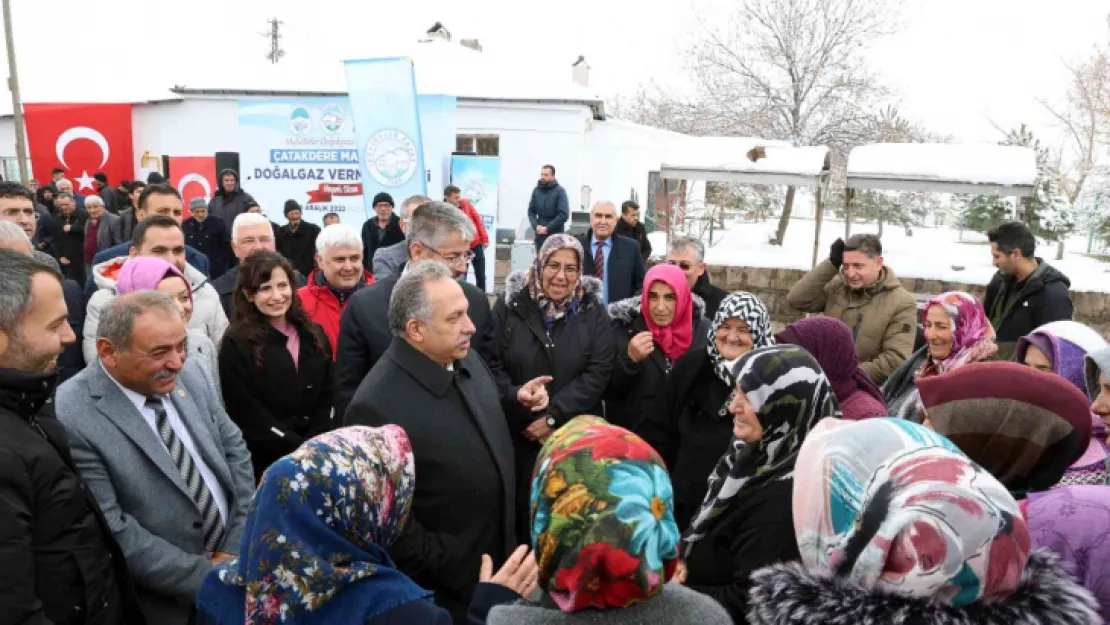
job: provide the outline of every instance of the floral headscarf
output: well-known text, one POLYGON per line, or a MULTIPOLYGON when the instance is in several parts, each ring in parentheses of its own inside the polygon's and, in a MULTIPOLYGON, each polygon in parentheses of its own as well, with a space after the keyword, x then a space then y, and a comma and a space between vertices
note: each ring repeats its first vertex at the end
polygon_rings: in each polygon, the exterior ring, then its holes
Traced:
POLYGON ((539 565, 539 584, 562 612, 568 613, 587 608, 622 608, 646 600, 660 592, 674 572, 678 556, 679 532, 674 518, 672 486, 665 465, 653 448, 634 434, 592 415, 575 418, 553 435, 543 447, 538 458, 531 491, 532 539, 539 565))
POLYGON ((266 470, 252 503, 241 542, 239 557, 217 566, 207 574, 197 599, 198 610, 220 625, 267 624, 294 620, 300 624, 362 623, 393 608, 431 595, 395 568, 385 549, 397 538, 408 517, 415 484, 414 462, 409 440, 401 427, 390 425, 379 428, 347 427, 313 438, 266 470))
POLYGON ((862 421, 825 420, 809 434, 799 453, 794 479, 793 512, 796 534, 803 563, 809 570, 828 572, 858 587, 906 596, 924 598, 959 607, 1004 598, 1016 590, 1030 552, 1030 534, 1017 504, 1002 485, 942 437, 905 420, 881 418, 862 421))
POLYGON ((702 538, 735 499, 747 497, 750 492, 768 482, 791 477, 799 449, 810 430, 823 418, 840 416, 837 401, 828 380, 813 357, 802 348, 792 345, 780 345, 753 350, 740 358, 735 370, 737 385, 757 414, 764 433, 758 444, 749 445, 734 437, 727 450, 709 477, 707 494, 683 539, 691 547, 702 538))
MULTIPOLYGON (((728 386, 733 386, 734 382, 729 362, 725 360, 716 344, 716 334, 728 319, 738 318, 744 321, 750 330, 753 350, 774 345, 775 340, 771 330, 771 318, 765 306, 758 297, 748 292, 739 291, 730 294, 723 299, 714 318, 711 322, 707 337, 707 351, 717 377, 728 386)), ((727 402, 723 410, 719 416, 727 415, 727 402)))
POLYGON ((530 297, 539 307, 546 322, 551 323, 563 317, 570 310, 574 308, 584 298, 584 290, 582 282, 582 260, 584 256, 583 248, 578 240, 570 235, 561 233, 551 235, 546 239, 532 265, 528 270, 525 279, 530 297), (571 249, 576 253, 579 264, 579 273, 575 283, 569 291, 570 295, 560 301, 553 301, 545 293, 542 283, 544 267, 555 253, 565 249, 571 249))
POLYGON ((693 340, 693 323, 691 323, 693 312, 693 297, 685 276, 679 268, 668 264, 660 264, 651 268, 646 274, 641 295, 641 315, 655 342, 659 344, 666 357, 672 361, 676 360, 686 352, 693 340), (657 326, 650 315, 650 289, 655 282, 661 282, 671 287, 675 297, 675 309, 672 323, 666 327, 657 326))
POLYGON ((1015 497, 1022 498, 1029 492, 1045 490, 1057 484, 1069 466, 1076 462, 1089 446, 1092 424, 1087 398, 1070 383, 1058 376, 1011 362, 971 363, 944 375, 924 378, 917 382, 921 398, 931 424, 937 432, 947 437, 969 457, 997 478, 1015 497))
POLYGON ((928 300, 922 312, 922 323, 924 324, 929 311, 934 306, 941 306, 952 321, 952 348, 947 358, 940 362, 934 362, 930 355, 916 373, 918 377, 923 376, 941 374, 968 363, 981 361, 997 352, 998 348, 994 341, 995 332, 980 302, 968 293, 957 291, 952 291, 928 300))

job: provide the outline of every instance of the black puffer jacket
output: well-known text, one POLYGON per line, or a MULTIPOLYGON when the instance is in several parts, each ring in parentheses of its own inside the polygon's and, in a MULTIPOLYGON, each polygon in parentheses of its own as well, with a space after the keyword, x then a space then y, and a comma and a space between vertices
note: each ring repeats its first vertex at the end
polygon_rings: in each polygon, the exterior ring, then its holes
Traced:
POLYGON ((664 397, 639 425, 636 432, 658 451, 669 468, 674 490, 675 516, 680 530, 685 530, 704 498, 707 488, 707 479, 731 442, 733 424, 731 414, 720 414, 732 389, 716 376, 704 345, 699 349, 691 349, 676 362, 668 379, 664 397))
MULTIPOLYGON (((610 422, 636 432, 641 422, 663 400, 667 379, 675 363, 669 362, 658 343, 648 359, 640 363, 633 362, 628 355, 628 346, 632 337, 648 329, 641 310, 641 299, 637 296, 609 304, 608 309, 614 334, 614 364, 612 377, 606 396, 606 417, 610 422)), ((693 295, 693 317, 689 322, 693 327, 692 343, 688 350, 704 350, 709 324, 704 317, 705 304, 700 297, 693 295)))
POLYGON ((95 500, 80 479, 70 455, 66 431, 54 415, 53 396, 57 378, 3 369, 0 373, 0 589, 0 623, 110 624, 143 622, 124 559, 95 500))
POLYGON ((996 341, 1000 346, 999 359, 1009 359, 1018 340, 1043 325, 1055 321, 1072 319, 1073 306, 1069 296, 1070 280, 1062 273, 1038 257, 1039 266, 1026 280, 1013 303, 1007 307, 1010 292, 1015 288, 1015 277, 996 273, 988 285, 984 299, 984 308, 996 331, 996 341))
POLYGON ((494 305, 492 311, 492 345, 501 370, 495 371, 503 400, 503 406, 515 447, 516 467, 517 534, 523 544, 530 544, 528 513, 532 473, 540 445, 525 438, 522 433, 531 423, 545 415, 553 416, 557 428, 570 419, 583 414, 602 414, 601 400, 610 380, 613 363, 613 335, 606 310, 601 302, 601 282, 594 277, 582 277, 586 295, 577 310, 570 311, 554 325, 549 336, 545 328, 539 309, 526 288, 524 272, 516 272, 507 278, 505 292, 494 305), (518 387, 536 377, 550 375, 554 379, 548 386, 550 402, 546 413, 533 413, 516 402, 518 387))
POLYGON ((1064 571, 1056 554, 1043 550, 1031 553, 1017 590, 1007 597, 998 601, 977 603, 961 608, 930 600, 866 590, 826 574, 809 572, 798 562, 771 566, 752 574, 751 598, 746 622, 752 625, 814 625, 818 624, 883 625, 989 625, 1004 624, 1073 625, 1096 625, 1102 623, 1094 598, 1064 571))

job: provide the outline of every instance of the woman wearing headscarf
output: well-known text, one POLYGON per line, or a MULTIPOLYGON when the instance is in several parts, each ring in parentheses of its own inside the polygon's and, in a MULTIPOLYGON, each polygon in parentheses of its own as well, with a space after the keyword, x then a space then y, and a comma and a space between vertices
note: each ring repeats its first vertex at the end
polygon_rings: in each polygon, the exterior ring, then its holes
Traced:
POLYGON ((738 292, 729 295, 723 300, 706 334, 705 349, 691 349, 677 360, 667 381, 664 396, 646 416, 636 431, 661 454, 669 470, 675 489, 675 516, 680 529, 685 529, 703 501, 706 490, 706 479, 727 449, 732 436, 732 419, 729 413, 729 397, 734 385, 731 368, 742 356, 752 350, 773 345, 770 316, 762 302, 752 293, 738 292))
POLYGON ((1062 377, 1012 362, 978 363, 925 381, 919 386, 931 428, 946 436, 972 460, 996 477, 1023 504, 1035 547, 1049 547, 1063 558, 1064 566, 1099 598, 1103 614, 1110 618, 1110 517, 1088 513, 1110 505, 1110 487, 1056 487, 1067 469, 1087 450, 1092 429, 1087 397, 1062 377))
POLYGON ((998 348, 994 341, 995 333, 980 302, 968 293, 953 290, 930 300, 925 304, 922 315, 926 345, 892 373, 882 387, 890 415, 922 423, 921 405, 915 385, 919 379, 942 374, 970 363, 986 360, 997 352, 998 348))
POLYGON ((639 436, 591 415, 576 418, 549 439, 540 453, 531 487, 530 528, 539 567, 539 586, 543 591, 539 601, 496 606, 489 612, 488 625, 535 625, 582 623, 601 625, 633 625, 728 624, 728 615, 714 600, 671 582, 678 561, 680 535, 673 516, 672 487, 661 458, 639 436))
POLYGON ((503 398, 503 406, 513 439, 516 459, 516 499, 518 544, 528 544, 528 501, 530 481, 539 449, 547 437, 573 417, 582 414, 602 414, 601 400, 610 380, 613 363, 613 334, 601 296, 601 282, 596 278, 582 275, 583 250, 577 239, 564 233, 548 236, 533 264, 528 270, 511 274, 506 280, 506 290, 492 308, 495 353, 500 365, 497 375, 503 398), (516 401, 518 387, 536 378, 550 375, 547 410, 538 413, 516 401))
MULTIPOLYGON (((172 296, 187 326, 193 311, 192 288, 182 272, 174 265, 160 258, 135 256, 129 259, 122 265, 117 276, 116 291, 120 296, 138 290, 150 290, 164 292, 172 296)), ((186 327, 187 358, 196 361, 219 393, 218 353, 209 337, 203 331, 186 327)))
MULTIPOLYGON (((289 624, 412 625, 452 625, 449 613, 434 604, 431 594, 397 570, 387 551, 407 524, 416 480, 412 450, 404 430, 391 424, 381 428, 355 427, 343 428, 311 439, 267 469, 249 511, 238 557, 218 565, 207 574, 197 598, 197 625, 289 624)), ((490 606, 535 590, 535 565, 523 546, 494 577, 489 559, 484 557, 479 583, 470 606, 473 622, 481 622, 490 606)))
MULTIPOLYGON (((1091 400, 1095 398, 1089 395, 1085 379, 1085 361, 1087 354, 1106 348, 1108 343, 1096 332, 1083 324, 1068 320, 1046 324, 1018 341, 1014 353, 1014 361, 1060 376, 1070 382, 1091 400)), ((1060 483, 1105 485, 1110 484, 1110 473, 1107 468, 1110 457, 1105 443, 1106 435, 1105 427, 1098 415, 1092 413, 1092 439, 1083 456, 1066 472, 1060 483)))
POLYGON ((1086 360, 1085 374, 1088 395, 1092 400, 1091 409, 1094 414, 1098 416, 1106 427, 1110 427, 1110 347, 1088 353, 1086 360))
POLYGON ((823 418, 839 416, 836 399, 828 380, 813 357, 806 351, 790 344, 757 349, 743 356, 734 368, 736 387, 729 409, 733 416, 733 440, 709 478, 707 496, 684 537, 685 579, 690 588, 711 596, 727 609, 735 623, 745 623, 749 605, 750 573, 775 563, 798 559, 792 516, 791 499, 797 454, 808 434, 823 418))
POLYGON ((1030 533, 1016 503, 1005 487, 944 439, 913 423, 894 419, 875 419, 859 422, 826 420, 815 428, 802 446, 796 467, 793 498, 794 526, 802 562, 775 565, 754 573, 749 624, 760 625, 847 623, 858 625, 918 624, 923 625, 994 625, 1004 623, 1050 625, 1093 625, 1101 623, 1091 596, 1065 575, 1053 553, 1042 551, 1030 553, 1030 533))
POLYGON ((613 375, 607 393, 606 414, 610 422, 635 431, 648 413, 654 409, 663 396, 667 380, 677 360, 689 350, 704 348, 709 324, 704 318, 705 305, 701 298, 692 294, 685 276, 678 267, 660 263, 647 272, 641 295, 612 303, 608 307, 615 338, 613 375))
POLYGON ((833 317, 823 316, 814 316, 799 321, 787 327, 775 336, 776 342, 796 345, 808 351, 817 361, 828 378, 837 397, 843 418, 853 420, 887 416, 887 409, 882 391, 860 367, 858 355, 851 331, 842 321, 833 317))

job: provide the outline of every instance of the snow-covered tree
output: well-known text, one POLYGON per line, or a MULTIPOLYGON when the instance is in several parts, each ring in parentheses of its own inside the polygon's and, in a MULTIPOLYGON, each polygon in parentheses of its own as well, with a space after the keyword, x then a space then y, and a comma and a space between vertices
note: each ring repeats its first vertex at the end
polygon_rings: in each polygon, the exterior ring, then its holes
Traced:
MULTIPOLYGON (((1030 227, 1034 234, 1047 240, 1061 244, 1077 227, 1075 212, 1071 203, 1065 195, 1054 177, 1050 175, 1043 175, 1038 182, 1035 195, 1032 200, 1033 211, 1030 220, 1030 227)), ((1062 251, 1058 251, 1058 259, 1062 257, 1062 251)))
POLYGON ((957 226, 962 230, 977 232, 985 232, 991 228, 1008 219, 1010 211, 1010 206, 1003 198, 993 195, 979 195, 975 196, 964 196, 959 199, 963 206, 957 226))

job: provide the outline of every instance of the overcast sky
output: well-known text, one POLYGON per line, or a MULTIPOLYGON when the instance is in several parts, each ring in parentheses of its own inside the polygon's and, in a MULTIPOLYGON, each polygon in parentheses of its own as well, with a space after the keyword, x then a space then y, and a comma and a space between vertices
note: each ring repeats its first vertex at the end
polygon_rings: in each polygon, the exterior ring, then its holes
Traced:
MULTIPOLYGON (((82 93, 103 93, 114 80, 133 85, 151 83, 143 74, 163 76, 167 87, 187 76, 240 71, 263 56, 268 42, 260 35, 271 15, 283 20, 284 46, 289 59, 325 63, 367 54, 400 40, 411 40, 439 19, 458 37, 479 38, 489 54, 510 56, 523 70, 549 75, 551 80, 568 80, 571 63, 582 53, 592 66, 591 85, 604 96, 634 92, 638 85, 655 78, 667 85, 681 79, 687 49, 698 32, 698 20, 714 19, 731 4, 728 0, 567 0, 537 3, 514 0, 411 0, 394 3, 322 0, 190 0, 184 3, 161 0, 28 0, 13 3, 17 53, 25 101, 81 99, 82 93)), ((1096 42, 1110 39, 1108 0, 906 0, 897 17, 902 26, 897 34, 876 43, 869 54, 874 66, 897 92, 903 112, 933 130, 966 141, 997 141, 991 120, 1006 128, 1025 120, 1046 135, 1050 121, 1036 98, 1060 99, 1067 85, 1062 61, 1082 58, 1096 42)))

